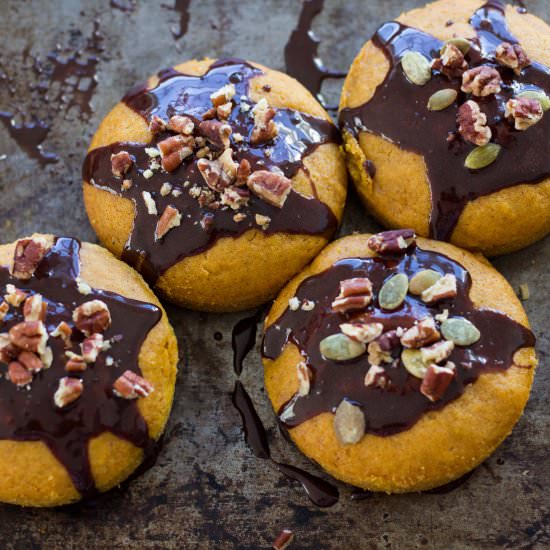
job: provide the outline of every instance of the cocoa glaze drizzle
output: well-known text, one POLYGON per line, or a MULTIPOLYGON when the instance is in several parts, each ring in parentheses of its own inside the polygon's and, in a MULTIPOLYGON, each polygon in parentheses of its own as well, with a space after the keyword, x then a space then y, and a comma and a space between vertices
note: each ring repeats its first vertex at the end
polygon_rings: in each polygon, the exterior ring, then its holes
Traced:
MULTIPOLYGON (((336 230, 337 222, 330 209, 318 200, 308 198, 292 190, 283 208, 279 209, 253 196, 246 207, 239 210, 248 216, 240 223, 233 221, 234 212, 225 206, 214 212, 200 207, 198 201, 189 195, 189 187, 184 187, 184 182, 207 188, 194 160, 186 161, 171 174, 158 169, 150 179, 143 178, 143 170, 149 165, 145 147, 153 147, 169 135, 160 133, 149 144, 120 142, 93 150, 87 155, 83 168, 83 180, 133 201, 136 207, 134 226, 122 258, 139 269, 149 282, 153 283, 170 267, 185 257, 198 254, 211 247, 220 237, 238 237, 253 227, 255 214, 267 215, 271 221, 265 233, 269 235, 281 232, 296 234, 330 235, 336 230), (150 191, 155 201, 160 215, 169 204, 175 207, 182 213, 181 225, 170 231, 160 243, 153 240, 158 217, 148 214, 141 191, 150 191), (112 176, 110 155, 122 150, 128 151, 134 159, 134 164, 125 177, 133 180, 133 187, 121 193, 121 180, 112 176), (171 195, 162 197, 159 192, 161 185, 167 181, 182 194, 178 197, 171 195), (199 222, 204 215, 209 216, 209 225, 205 231, 199 222)), ((247 96, 249 79, 261 74, 260 70, 240 60, 229 59, 215 62, 203 77, 185 75, 171 69, 159 73, 159 83, 153 90, 140 86, 130 91, 122 101, 148 121, 154 114, 166 120, 176 114, 186 114, 199 123, 203 115, 211 106, 210 95, 231 81, 236 87, 235 104, 229 122, 233 128, 232 145, 236 162, 247 158, 253 170, 277 167, 289 179, 304 167, 302 159, 322 144, 339 140, 336 129, 330 122, 289 109, 278 109, 275 119, 279 128, 279 136, 265 146, 253 147, 247 143, 254 124, 248 111, 241 110, 242 96, 247 96), (234 133, 239 133, 246 138, 241 144, 234 141, 234 133), (266 156, 266 147, 271 150, 270 156, 266 156)))
POLYGON ((346 73, 332 71, 327 69, 318 55, 318 47, 320 42, 311 29, 313 19, 323 10, 324 0, 304 0, 297 27, 292 32, 284 50, 286 72, 304 85, 319 101, 327 110, 336 112, 338 106, 327 106, 321 92, 322 85, 325 80, 331 78, 345 78, 346 73))
POLYGON ((362 407, 366 420, 366 431, 383 437, 409 429, 427 411, 440 409, 461 395, 467 385, 475 382, 482 373, 500 372, 512 366, 514 353, 522 347, 534 345, 534 336, 530 331, 503 314, 492 310, 475 308, 469 297, 471 282, 469 273, 459 264, 443 255, 418 248, 402 256, 391 259, 369 258, 352 258, 340 260, 327 270, 303 281, 295 294, 300 301, 306 299, 315 301, 315 308, 310 312, 286 310, 266 331, 263 346, 263 356, 275 360, 282 352, 287 343, 295 344, 314 374, 309 395, 299 398, 296 394, 283 409, 293 405, 295 416, 286 421, 287 427, 293 427, 324 412, 333 412, 344 397, 362 407), (430 315, 434 316, 448 309, 450 317, 466 317, 481 331, 481 339, 470 347, 455 347, 449 359, 456 364, 456 376, 440 400, 433 403, 419 392, 421 380, 410 375, 402 364, 396 348, 394 355, 396 361, 385 369, 391 384, 384 389, 365 386, 364 379, 369 367, 366 354, 344 363, 327 360, 320 353, 319 344, 322 339, 339 331, 339 325, 347 320, 346 314, 332 312, 331 303, 339 293, 340 281, 355 277, 367 277, 372 281, 375 296, 365 315, 369 321, 383 323, 385 332, 400 327, 409 328, 418 320, 430 315), (409 278, 421 269, 432 269, 444 274, 454 274, 457 279, 458 295, 453 299, 446 299, 432 305, 425 304, 420 298, 409 294, 401 307, 393 312, 382 311, 377 302, 377 294, 384 281, 394 273, 405 273, 409 278))
POLYGON ((460 90, 460 79, 449 80, 441 74, 434 74, 430 82, 423 86, 415 86, 406 79, 399 61, 407 51, 418 51, 429 59, 438 57, 442 42, 430 35, 396 22, 384 23, 373 37, 373 43, 384 52, 390 63, 389 73, 370 101, 360 107, 341 110, 340 119, 341 127, 356 136, 363 130, 384 137, 403 148, 422 155, 425 159, 431 190, 431 209, 430 232, 432 237, 441 240, 449 240, 463 209, 469 201, 521 183, 537 183, 550 175, 550 116, 546 115, 539 123, 524 132, 516 131, 504 117, 505 103, 522 89, 539 88, 550 93, 550 69, 535 62, 518 76, 510 69, 496 65, 493 58, 494 49, 503 41, 518 43, 507 28, 503 4, 498 0, 492 0, 476 11, 470 22, 476 31, 481 51, 473 46, 466 57, 470 68, 484 64, 495 66, 501 74, 503 80, 502 93, 478 100, 481 110, 486 114, 496 142, 503 147, 499 157, 493 164, 480 171, 468 171, 464 166, 464 160, 474 146, 463 141, 457 133, 456 119, 458 106, 470 98, 460 90), (444 111, 432 112, 426 108, 429 97, 435 92, 444 88, 454 88, 459 92, 458 101, 444 111), (454 134, 453 139, 447 142, 447 137, 454 134))
POLYGON ((240 376, 242 372, 244 359, 253 348, 256 342, 257 326, 263 316, 263 311, 261 309, 252 316, 244 318, 237 322, 233 329, 232 334, 233 364, 234 371, 237 376, 240 376))
POLYGON ((179 22, 178 27, 171 27, 171 32, 173 37, 176 41, 183 37, 187 32, 190 18, 189 13, 190 0, 174 0, 174 4, 173 6, 165 4, 162 4, 162 7, 173 11, 179 14, 179 22))
MULTIPOLYGON (((50 333, 62 320, 72 325, 72 313, 75 307, 89 300, 99 299, 106 303, 111 313, 112 324, 103 336, 113 342, 111 349, 100 354, 96 362, 78 376, 83 380, 84 391, 76 401, 62 409, 55 407, 53 399, 60 378, 67 376, 65 350, 62 339, 50 337, 48 343, 54 353, 52 366, 35 374, 29 390, 15 386, 5 377, 0 378, 0 438, 21 441, 42 441, 66 469, 78 491, 86 498, 97 494, 89 461, 88 446, 91 439, 105 432, 110 432, 144 450, 145 458, 155 451, 155 442, 149 437, 148 426, 139 411, 136 400, 126 400, 115 396, 112 391, 113 382, 127 369, 140 374, 138 355, 146 336, 161 318, 160 310, 153 305, 129 299, 114 293, 101 290, 92 290, 92 294, 84 295, 78 291, 76 279, 80 271, 80 243, 76 239, 58 238, 39 266, 32 279, 24 282, 11 277, 7 268, 0 268, 0 289, 11 283, 31 295, 37 293, 42 295, 49 306, 45 326, 50 333), (114 359, 114 365, 106 366, 105 359, 108 355, 114 359)), ((22 308, 11 308, 0 328, 5 333, 14 325, 22 321, 22 308)), ((79 343, 84 336, 73 333, 72 351, 79 353, 79 343)))

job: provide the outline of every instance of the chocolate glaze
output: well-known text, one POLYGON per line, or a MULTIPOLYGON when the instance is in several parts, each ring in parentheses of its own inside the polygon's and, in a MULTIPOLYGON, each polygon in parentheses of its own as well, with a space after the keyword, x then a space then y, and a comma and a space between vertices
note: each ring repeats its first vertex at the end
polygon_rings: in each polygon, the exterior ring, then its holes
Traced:
POLYGON ((384 81, 377 89, 372 99, 360 107, 344 109, 340 114, 341 127, 356 136, 363 130, 384 137, 403 148, 422 155, 425 160, 431 191, 431 209, 430 232, 432 237, 441 240, 449 240, 464 208, 469 201, 521 183, 536 183, 550 176, 550 117, 547 113, 539 123, 523 132, 516 131, 504 117, 504 104, 522 88, 540 88, 550 94, 550 69, 538 63, 534 63, 517 76, 511 70, 495 65, 492 55, 497 45, 503 41, 518 42, 510 33, 506 24, 503 5, 499 0, 492 0, 475 12, 470 22, 477 32, 482 51, 472 47, 466 58, 471 67, 487 64, 497 67, 504 81, 501 93, 479 100, 481 109, 487 116, 495 141, 503 147, 501 154, 493 164, 482 170, 470 171, 464 167, 464 161, 474 146, 463 141, 457 133, 456 119, 458 106, 470 98, 460 91, 460 79, 449 80, 441 74, 434 74, 430 82, 423 86, 412 85, 406 78, 399 62, 405 52, 415 50, 430 59, 437 57, 443 42, 419 30, 394 22, 383 24, 373 38, 373 43, 383 51, 390 63, 390 69, 384 81), (453 88, 459 91, 458 101, 444 111, 432 112, 426 108, 429 97, 435 92, 444 88, 453 88), (451 134, 453 139, 446 141, 451 134))
POLYGON ((293 405, 295 415, 285 423, 292 428, 324 412, 333 412, 344 398, 358 404, 365 413, 367 432, 381 436, 385 436, 406 430, 416 423, 427 411, 440 409, 461 395, 467 385, 475 382, 482 373, 500 372, 512 366, 514 353, 520 348, 534 346, 534 336, 530 331, 503 314, 492 310, 475 308, 469 297, 471 282, 470 275, 460 264, 441 254, 417 248, 401 257, 391 259, 369 258, 352 258, 340 260, 327 270, 304 280, 297 289, 296 295, 299 300, 308 299, 316 302, 315 308, 310 312, 286 310, 266 331, 263 344, 264 358, 277 359, 288 342, 296 345, 314 374, 309 395, 299 398, 297 394, 283 408, 293 405), (387 331, 398 327, 409 328, 418 320, 430 315, 434 316, 448 309, 450 317, 466 317, 481 331, 481 340, 467 348, 456 346, 449 359, 456 364, 456 375, 441 399, 432 404, 419 390, 421 381, 408 373, 397 354, 393 366, 387 366, 386 373, 392 384, 384 389, 365 386, 364 379, 369 367, 366 354, 344 363, 327 360, 320 353, 319 344, 322 339, 339 331, 339 325, 348 318, 345 314, 332 312, 331 304, 339 292, 340 281, 355 277, 369 277, 373 284, 375 298, 365 314, 369 321, 381 322, 387 331), (433 269, 443 274, 453 274, 457 277, 458 295, 452 300, 447 299, 430 306, 417 297, 409 294, 401 307, 392 313, 379 309, 376 296, 383 282, 394 273, 405 273, 409 278, 421 269, 433 269))
MULTIPOLYGON (((83 180, 133 201, 136 206, 134 226, 124 252, 124 260, 139 269, 149 282, 153 283, 170 267, 185 257, 201 253, 215 244, 222 237, 238 237, 248 230, 257 226, 254 221, 255 213, 271 217, 267 235, 283 232, 293 234, 332 235, 337 227, 335 216, 325 204, 292 191, 283 208, 278 209, 252 195, 247 207, 239 209, 248 216, 240 223, 233 221, 234 211, 225 206, 213 212, 199 206, 198 202, 187 193, 192 185, 207 188, 193 158, 169 174, 159 169, 148 181, 142 176, 149 160, 144 148, 154 146, 169 134, 160 134, 148 144, 134 143, 116 143, 93 150, 87 155, 83 168, 83 180), (160 215, 169 204, 183 213, 181 225, 168 233, 161 242, 155 244, 154 233, 158 217, 149 215, 141 195, 144 190, 151 191, 160 215), (110 156, 120 150, 127 150, 136 161, 126 176, 134 182, 128 191, 120 192, 121 180, 112 176, 110 156), (179 197, 159 195, 160 186, 167 181, 182 193, 179 197), (199 222, 205 214, 210 216, 210 226, 205 231, 199 222)), ((289 109, 278 109, 275 119, 279 126, 279 136, 268 145, 272 153, 266 157, 266 146, 251 147, 246 139, 253 129, 253 121, 241 107, 248 92, 249 80, 262 72, 243 61, 231 59, 215 62, 203 77, 185 75, 171 69, 159 73, 159 84, 152 90, 139 86, 130 91, 122 101, 148 121, 154 114, 166 120, 175 114, 185 114, 200 122, 204 113, 211 107, 210 95, 231 81, 236 87, 235 105, 229 121, 235 133, 239 133, 246 138, 243 143, 232 142, 235 160, 248 159, 253 169, 268 169, 276 167, 290 178, 303 168, 303 159, 321 144, 338 141, 337 129, 329 122, 289 109)))
POLYGON ((302 83, 319 101, 327 110, 336 112, 337 106, 328 107, 321 93, 322 83, 328 78, 345 78, 346 73, 328 70, 318 55, 318 47, 320 42, 311 29, 313 19, 323 10, 324 0, 304 0, 297 26, 291 34, 284 50, 286 68, 286 72, 302 83))
POLYGON ((187 32, 190 18, 189 13, 190 0, 174 0, 174 4, 173 6, 165 4, 162 4, 162 7, 169 9, 179 14, 179 22, 177 27, 171 27, 171 32, 173 37, 176 41, 182 38, 187 32))
POLYGON ((251 316, 243 319, 236 323, 233 329, 232 334, 233 364, 234 372, 238 377, 242 373, 244 360, 248 354, 253 348, 256 342, 257 326, 263 316, 263 311, 259 310, 258 312, 251 316))
MULTIPOLYGON (((106 303, 111 313, 112 324, 104 334, 106 339, 115 340, 110 350, 101 353, 95 363, 82 373, 70 375, 83 379, 84 391, 76 401, 61 410, 54 405, 53 398, 60 378, 68 374, 65 370, 65 348, 60 338, 50 338, 48 344, 52 349, 54 358, 52 366, 35 374, 29 390, 17 387, 4 377, 0 378, 0 438, 21 441, 42 441, 66 469, 78 491, 85 497, 93 496, 96 492, 88 455, 88 444, 91 439, 107 431, 143 449, 146 457, 155 450, 155 442, 149 437, 147 424, 141 415, 135 400, 126 400, 115 396, 112 391, 113 382, 127 369, 140 374, 138 355, 146 336, 161 318, 160 309, 153 305, 129 299, 109 291, 93 290, 91 294, 83 295, 78 291, 76 280, 80 273, 79 241, 68 238, 58 238, 39 266, 33 278, 24 282, 11 277, 7 268, 0 268, 0 289, 10 283, 30 294, 40 293, 49 305, 45 326, 50 333, 62 320, 73 326, 72 313, 75 307, 89 300, 99 299, 106 303), (114 366, 107 366, 105 360, 108 355, 114 359, 114 366)), ((11 308, 0 328, 5 332, 22 320, 22 308, 11 308)), ((79 354, 79 343, 84 337, 74 329, 71 350, 79 354)))

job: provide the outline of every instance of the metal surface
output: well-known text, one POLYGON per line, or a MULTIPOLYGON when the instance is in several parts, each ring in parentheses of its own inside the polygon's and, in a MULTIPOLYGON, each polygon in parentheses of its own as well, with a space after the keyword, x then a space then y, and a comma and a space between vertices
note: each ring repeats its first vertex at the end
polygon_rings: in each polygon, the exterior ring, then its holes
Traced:
MULTIPOLYGON (((350 501, 351 489, 340 484, 341 501, 329 510, 313 507, 299 486, 286 480, 265 461, 257 460, 245 445, 239 418, 230 398, 235 379, 232 368, 231 329, 241 315, 208 315, 167 308, 179 339, 182 357, 175 401, 163 449, 155 466, 124 489, 112 492, 97 501, 55 510, 34 510, 0 505, 0 547, 5 548, 92 548, 115 547, 164 548, 268 548, 283 527, 292 529, 297 536, 291 548, 541 549, 550 547, 550 500, 546 486, 550 478, 550 464, 547 458, 550 432, 550 375, 545 367, 550 349, 547 326, 549 240, 545 240, 521 252, 494 262, 514 287, 527 282, 532 295, 525 305, 538 339, 539 367, 530 402, 512 437, 461 486, 448 494, 374 495, 360 502, 350 501)), ((31 0, 0 0, 1 68, 12 81, 0 75, 0 111, 18 110, 43 118, 51 128, 43 144, 44 150, 59 155, 59 161, 43 167, 21 150, 5 128, 0 125, 0 213, 1 241, 7 242, 36 231, 73 235, 85 240, 96 241, 83 209, 80 186, 80 166, 92 134, 103 116, 129 87, 159 69, 192 57, 237 55, 283 70, 283 49, 301 8, 296 0, 227 0, 191 1, 188 32, 176 42, 170 28, 178 35, 179 14, 157 1, 138 1, 133 12, 112 8, 108 0, 31 0), (83 47, 83 61, 97 54, 97 88, 90 93, 94 113, 86 117, 86 99, 66 86, 66 100, 77 99, 69 112, 45 101, 43 88, 29 92, 29 85, 44 81, 50 98, 57 94, 59 82, 33 70, 33 56, 43 58, 58 45, 69 54, 83 47), (102 39, 91 40, 96 17, 102 39)), ((359 48, 380 23, 424 2, 420 0, 328 1, 314 27, 321 40, 320 53, 329 69, 346 70, 359 48)), ((262 385, 262 371, 257 351, 249 355, 242 378, 269 430, 274 457, 321 473, 280 436, 262 385)), ((351 192, 342 234, 376 228, 351 192)), ((527 1, 529 10, 550 20, 550 6, 546 0, 527 1)), ((337 86, 327 84, 329 101, 337 98, 337 86)))

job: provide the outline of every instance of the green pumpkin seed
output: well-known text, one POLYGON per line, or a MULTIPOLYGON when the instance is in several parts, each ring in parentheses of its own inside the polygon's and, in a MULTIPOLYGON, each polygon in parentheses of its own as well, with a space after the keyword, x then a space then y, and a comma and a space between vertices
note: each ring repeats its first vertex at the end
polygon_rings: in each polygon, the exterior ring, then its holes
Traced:
POLYGON ((429 61, 424 56, 417 52, 413 51, 409 51, 402 57, 401 62, 404 72, 408 79, 414 84, 421 86, 427 83, 431 78, 431 67, 429 61))
POLYGON ((439 280, 443 276, 435 270, 427 269, 418 272, 410 279, 409 284, 409 292, 414 295, 421 295, 423 291, 429 288, 439 280))
POLYGON ((441 331, 445 339, 451 341, 460 346, 467 346, 473 344, 479 340, 481 335, 479 330, 471 322, 464 318, 450 318, 441 323, 441 331))
POLYGON ((337 333, 324 338, 320 343, 320 350, 322 355, 327 359, 338 361, 343 361, 355 358, 366 352, 366 345, 356 341, 341 333, 337 333))
POLYGON ((465 167, 472 170, 479 170, 488 166, 494 162, 500 154, 501 146, 494 143, 490 143, 484 146, 477 147, 470 152, 465 161, 465 167))
POLYGON ((399 273, 386 280, 382 286, 379 293, 378 300, 380 307, 387 310, 393 310, 399 307, 403 302, 407 294, 409 284, 407 276, 405 274, 399 273))
POLYGON ((446 41, 441 49, 440 54, 444 52, 446 45, 451 44, 455 46, 465 55, 467 54, 471 47, 471 43, 467 39, 457 37, 459 38, 452 38, 446 41))
POLYGON ((452 89, 443 89, 436 92, 430 97, 428 101, 427 108, 431 111, 440 111, 444 110, 454 103, 456 99, 458 94, 456 90, 452 89))
POLYGON ((422 355, 419 349, 404 349, 401 355, 401 359, 407 371, 412 375, 418 378, 422 379, 426 372, 427 368, 422 359, 422 355))
POLYGON ((544 111, 550 110, 550 97, 542 91, 536 90, 526 90, 519 93, 518 96, 520 98, 524 98, 538 100, 541 104, 544 111))

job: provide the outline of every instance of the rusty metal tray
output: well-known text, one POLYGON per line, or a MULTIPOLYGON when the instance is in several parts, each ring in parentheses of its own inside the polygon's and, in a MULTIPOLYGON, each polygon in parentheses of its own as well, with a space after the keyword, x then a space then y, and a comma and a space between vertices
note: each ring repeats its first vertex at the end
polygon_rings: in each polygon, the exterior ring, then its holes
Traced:
MULTIPOLYGON (((283 477, 267 461, 257 460, 245 444, 239 416, 230 398, 236 378, 232 368, 231 330, 244 315, 215 315, 190 312, 166 306, 180 342, 181 360, 174 406, 162 450, 155 466, 131 483, 95 501, 53 510, 25 509, 0 505, 0 546, 7 549, 40 548, 268 548, 283 527, 292 529, 297 536, 291 548, 311 548, 542 549, 550 547, 550 462, 547 458, 550 432, 550 376, 544 364, 550 352, 548 314, 550 243, 548 238, 527 249, 493 262, 515 288, 528 283, 532 295, 525 305, 536 334, 540 364, 528 408, 511 436, 465 483, 444 494, 372 495, 361 501, 351 500, 352 489, 339 484, 340 500, 334 507, 323 509, 313 506, 299 486, 283 477)), ((129 87, 159 69, 193 57, 240 56, 284 70, 284 47, 300 13, 301 3, 295 0, 191 0, 172 0, 1 0, 0 109, 0 239, 5 243, 36 231, 73 235, 84 240, 96 241, 83 209, 80 187, 80 168, 88 143, 101 119, 129 87)), ((361 46, 382 21, 393 18, 403 10, 422 5, 425 0, 326 0, 324 9, 312 25, 321 41, 320 54, 331 69, 345 71, 361 46)), ((266 426, 274 457, 324 475, 281 436, 264 392, 258 350, 249 354, 241 380, 251 395, 266 426)), ((343 234, 378 228, 359 206, 356 195, 350 191, 343 234)), ((550 21, 550 4, 545 0, 527 0, 528 10, 550 21)), ((329 102, 337 102, 339 81, 328 81, 325 90, 329 102)))

